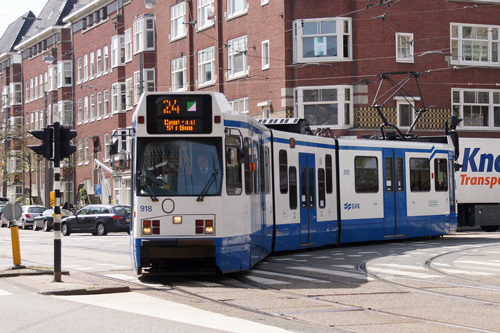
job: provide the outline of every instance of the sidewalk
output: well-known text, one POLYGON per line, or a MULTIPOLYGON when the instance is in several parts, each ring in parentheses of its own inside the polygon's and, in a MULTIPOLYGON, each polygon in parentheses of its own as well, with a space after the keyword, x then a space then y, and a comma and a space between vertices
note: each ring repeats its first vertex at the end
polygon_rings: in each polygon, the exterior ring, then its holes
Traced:
POLYGON ((54 282, 54 273, 53 269, 25 265, 25 268, 19 268, 7 265, 7 258, 2 257, 0 260, 0 279, 15 279, 15 282, 35 290, 40 294, 45 295, 83 295, 128 292, 130 291, 130 287, 122 283, 79 272, 75 272, 63 271, 61 277, 62 282, 54 282))

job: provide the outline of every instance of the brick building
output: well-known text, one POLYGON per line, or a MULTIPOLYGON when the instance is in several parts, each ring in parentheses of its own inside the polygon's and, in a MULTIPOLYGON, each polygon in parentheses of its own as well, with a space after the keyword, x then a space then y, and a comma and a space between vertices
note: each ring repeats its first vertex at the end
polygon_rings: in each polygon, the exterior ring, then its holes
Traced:
MULTIPOLYGON (((409 130, 418 109, 425 110, 413 132, 420 135, 443 133, 445 123, 452 114, 464 119, 458 128, 462 136, 500 137, 500 65, 499 52, 500 6, 497 1, 440 0, 436 1, 374 1, 324 0, 310 1, 274 0, 65 0, 49 0, 36 22, 47 28, 24 40, 17 48, 22 55, 23 94, 22 113, 26 128, 41 122, 44 103, 57 108, 59 114, 78 131, 77 152, 68 164, 65 182, 71 204, 84 189, 88 200, 128 203, 130 195, 130 173, 128 169, 116 169, 117 161, 112 161, 108 151, 113 130, 130 126, 132 114, 142 91, 218 91, 224 93, 235 110, 257 117, 298 117, 307 119, 312 128, 332 128, 336 135, 379 135, 382 121, 374 104, 378 104, 388 122, 397 125, 403 132, 409 130), (51 67, 64 82, 32 94, 32 79, 34 87, 51 74, 51 67), (56 21, 45 13, 57 5, 62 8, 56 21), (45 55, 52 55, 55 59, 49 67, 42 62, 45 55), (394 89, 382 78, 391 79, 399 86, 394 89), (156 7, 146 9, 145 2, 156 2, 156 7), (95 192, 97 183, 102 194, 95 192), (379 73, 393 73, 382 77, 379 73)), ((124 135, 120 147, 126 155, 131 142, 124 135)))

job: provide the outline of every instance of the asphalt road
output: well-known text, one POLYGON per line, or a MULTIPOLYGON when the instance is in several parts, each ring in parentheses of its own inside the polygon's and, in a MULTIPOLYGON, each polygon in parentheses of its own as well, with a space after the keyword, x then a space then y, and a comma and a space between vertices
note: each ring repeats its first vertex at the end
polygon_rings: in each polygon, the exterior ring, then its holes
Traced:
MULTIPOLYGON (((128 285, 132 292, 94 295, 48 296, 37 293, 42 289, 56 284, 49 275, 0 278, 0 310, 3 328, 7 327, 6 332, 64 330, 79 332, 92 330, 130 332, 134 331, 183 332, 199 331, 266 332, 294 331, 299 332, 421 332, 500 331, 500 232, 488 233, 470 231, 437 239, 421 239, 408 241, 360 244, 307 251, 281 253, 271 256, 248 272, 223 276, 136 276, 131 269, 128 234, 122 233, 100 237, 82 234, 62 238, 62 268, 71 274, 63 277, 62 285, 67 287, 81 279, 97 285, 104 283, 128 285)), ((20 230, 22 264, 49 269, 53 264, 53 234, 40 231, 20 230)), ((0 233, 0 269, 12 266, 12 255, 9 229, 1 228, 0 233)))

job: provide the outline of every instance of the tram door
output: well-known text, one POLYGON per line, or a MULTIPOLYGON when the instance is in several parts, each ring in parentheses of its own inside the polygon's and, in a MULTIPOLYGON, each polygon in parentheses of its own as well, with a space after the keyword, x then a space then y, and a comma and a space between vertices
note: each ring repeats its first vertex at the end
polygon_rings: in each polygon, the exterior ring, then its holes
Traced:
POLYGON ((407 201, 405 185, 405 178, 404 151, 397 149, 384 149, 383 152, 384 178, 384 236, 388 237, 395 236, 404 235, 406 234, 407 212, 407 201))
POLYGON ((300 187, 300 245, 313 244, 316 242, 317 216, 316 205, 315 166, 315 155, 308 153, 299 153, 300 187))

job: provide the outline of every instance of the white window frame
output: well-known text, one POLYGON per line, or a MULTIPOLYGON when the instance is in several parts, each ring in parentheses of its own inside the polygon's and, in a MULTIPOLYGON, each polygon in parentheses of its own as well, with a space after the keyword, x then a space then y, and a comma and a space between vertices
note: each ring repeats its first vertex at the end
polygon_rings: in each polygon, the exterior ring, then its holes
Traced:
POLYGON ((135 18, 133 24, 133 52, 134 54, 146 51, 154 51, 156 42, 155 41, 155 18, 151 15, 145 15, 135 18))
MULTIPOLYGON (((72 101, 68 100, 64 100, 57 103, 57 110, 55 110, 55 116, 54 114, 55 119, 54 122, 57 121, 63 126, 73 128, 73 105, 72 101)), ((42 118, 41 116, 40 119, 42 118)))
POLYGON ((125 42, 124 40, 125 46, 125 63, 132 61, 133 52, 132 33, 132 29, 129 29, 125 31, 125 42))
POLYGON ((186 1, 182 1, 182 2, 175 5, 171 7, 171 30, 170 41, 178 40, 187 36, 186 15, 186 1))
POLYGON ((414 63, 414 40, 413 33, 396 33, 395 36, 396 41, 395 45, 396 49, 396 62, 403 63, 414 63))
POLYGON ((208 86, 216 84, 217 75, 216 77, 215 58, 215 47, 213 46, 208 48, 201 50, 197 52, 198 56, 198 86, 199 88, 208 86), (207 68, 209 67, 211 75, 210 78, 207 78, 207 68))
POLYGON ((110 113, 109 99, 109 90, 104 90, 103 93, 103 118, 108 118, 110 113))
POLYGON ((269 4, 269 0, 261 0, 261 6, 263 6, 269 4))
POLYGON ((38 76, 35 76, 34 79, 34 98, 35 100, 38 99, 38 76))
POLYGON ((79 98, 77 101, 77 124, 82 124, 83 120, 83 102, 82 98, 79 98))
POLYGON ((188 87, 187 76, 187 56, 182 56, 171 61, 171 91, 186 91, 188 87), (179 82, 182 81, 182 83, 179 82))
POLYGON ((312 86, 298 87, 294 89, 295 113, 295 117, 307 119, 311 128, 328 127, 336 129, 342 129, 351 128, 353 125, 353 86, 349 85, 337 85, 333 86, 312 86), (333 104, 337 104, 337 124, 330 123, 326 124, 316 124, 309 118, 310 116, 305 114, 305 110, 307 106, 322 106, 329 107, 333 104), (308 94, 316 95, 315 100, 305 101, 304 95, 306 91, 312 91, 308 94), (328 99, 328 90, 336 90, 336 96, 331 99, 328 99))
POLYGON ((100 77, 102 73, 102 51, 101 49, 97 49, 96 52, 96 77, 100 77))
POLYGON ((85 95, 84 100, 83 117, 83 121, 84 123, 88 123, 89 119, 89 97, 85 95))
POLYGON ((91 94, 89 100, 90 107, 89 110, 90 112, 89 117, 89 121, 91 122, 95 121, 95 95, 93 94, 91 94))
POLYGON ((109 48, 107 45, 103 47, 103 75, 108 73, 109 69, 109 48))
POLYGON ((119 66, 123 66, 125 63, 125 39, 124 35, 117 35, 112 37, 111 50, 111 67, 114 68, 119 66))
POLYGON ((89 79, 94 79, 95 75, 95 53, 93 52, 92 51, 89 55, 89 79))
POLYGON ((88 56, 86 53, 83 58, 83 82, 84 82, 88 81, 89 77, 88 62, 88 56))
POLYGON ((242 113, 249 113, 249 98, 247 97, 243 97, 245 98, 240 98, 228 101, 234 111, 236 111, 242 113))
POLYGON ((270 44, 269 40, 266 40, 262 42, 262 70, 266 70, 270 68, 270 44))
POLYGON ((103 161, 105 161, 106 162, 110 160, 110 156, 109 152, 110 146, 110 135, 109 133, 105 133, 103 138, 104 146, 104 152, 103 161))
MULTIPOLYGON (((143 73, 142 92, 152 92, 156 91, 155 74, 155 68, 143 69, 143 73)), ((140 71, 134 72, 133 91, 133 102, 135 106, 137 104, 140 97, 141 86, 140 77, 140 71)))
POLYGON ((394 98, 396 100, 397 120, 398 127, 403 128, 409 128, 412 124, 416 116, 415 107, 415 101, 420 100, 420 97, 416 97, 412 96, 408 97, 403 97, 399 96, 394 98), (402 107, 407 106, 408 108, 409 115, 404 115, 408 123, 403 123, 402 107))
POLYGON ((58 88, 65 87, 72 87, 73 80, 72 79, 73 70, 72 65, 72 61, 70 60, 65 60, 67 61, 62 61, 58 62, 57 67, 58 65, 58 73, 59 77, 57 81, 58 81, 58 88))
POLYGON ((464 24, 466 23, 450 23, 450 47, 452 54, 450 63, 453 65, 475 65, 491 67, 500 67, 500 26, 496 25, 464 24), (466 50, 470 47, 470 52, 466 50))
POLYGON ((113 114, 122 112, 126 111, 126 83, 122 82, 117 82, 119 83, 114 83, 112 86, 111 99, 111 110, 113 114))
POLYGON ((77 143, 78 150, 78 154, 77 161, 78 165, 82 165, 83 163, 83 144, 82 139, 78 139, 78 145, 77 143))
POLYGON ((83 150, 84 156, 84 163, 85 165, 89 163, 89 138, 87 137, 85 138, 84 139, 84 148, 83 146, 84 152, 83 150))
POLYGON ((126 110, 129 110, 133 108, 133 78, 128 78, 125 83, 126 85, 126 110))
POLYGON ((249 5, 247 0, 227 0, 227 10, 226 17, 227 15, 227 20, 241 16, 247 14, 249 5))
POLYGON ((43 74, 40 74, 39 77, 39 94, 40 98, 44 97, 44 87, 43 78, 43 74))
POLYGON ((227 46, 228 54, 228 64, 229 68, 227 74, 227 79, 229 80, 243 77, 248 75, 249 69, 248 70, 247 39, 246 35, 228 41, 228 48, 227 46), (241 70, 236 71, 236 62, 241 56, 241 70))
POLYGON ((341 18, 300 19, 293 22, 293 30, 294 35, 293 42, 293 59, 294 63, 323 62, 348 61, 352 61, 352 18, 341 17, 341 18), (328 50, 324 39, 336 37, 336 45, 337 55, 321 55, 328 50), (314 43, 314 48, 313 53, 315 52, 317 56, 304 56, 304 40, 309 41, 316 39, 317 43, 314 43), (322 33, 321 29, 323 28, 322 23, 335 22, 335 32, 331 32, 322 33), (348 40, 347 46, 344 46, 344 37, 348 40), (315 28, 320 31, 314 34, 312 30, 315 28))
POLYGON ((98 120, 102 119, 102 93, 100 92, 98 92, 96 96, 96 119, 98 120))
POLYGON ((197 0, 197 30, 203 30, 214 26, 215 22, 215 15, 214 11, 215 9, 214 4, 214 0, 197 0), (209 18, 209 12, 212 16, 212 18, 209 18))
POLYGON ((498 131, 500 128, 500 90, 478 89, 466 89, 452 88, 452 114, 457 116, 463 120, 459 126, 464 129, 483 130, 491 130, 498 131), (484 110, 484 108, 487 108, 488 125, 484 125, 484 112, 479 112, 484 110))
MULTIPOLYGON (((9 104, 10 106, 17 105, 21 105, 22 103, 22 83, 18 82, 14 82, 16 83, 10 83, 7 95, 9 95, 10 93, 9 104)), ((43 97, 43 93, 42 91, 42 95, 43 97)))

